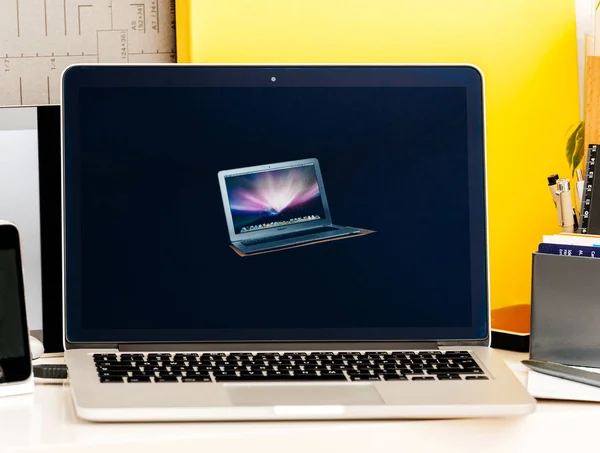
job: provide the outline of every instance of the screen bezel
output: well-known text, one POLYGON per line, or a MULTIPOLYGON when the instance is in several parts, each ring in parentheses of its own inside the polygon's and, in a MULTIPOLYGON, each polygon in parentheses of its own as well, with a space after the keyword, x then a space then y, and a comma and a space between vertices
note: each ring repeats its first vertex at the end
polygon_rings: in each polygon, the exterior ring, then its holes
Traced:
POLYGON ((29 332, 27 319, 22 264, 20 238, 17 227, 12 224, 0 221, 0 250, 11 250, 15 252, 16 272, 20 311, 20 322, 22 333, 22 342, 24 355, 20 357, 6 358, 0 358, 0 368, 2 371, 0 381, 1 384, 21 382, 27 380, 31 377, 32 371, 32 361, 29 342, 29 332))
POLYGON ((63 239, 63 279, 64 335, 66 347, 82 347, 86 345, 165 343, 231 343, 346 342, 431 341, 456 344, 488 344, 490 333, 489 277, 489 251, 487 229, 487 183, 486 176, 484 79, 480 69, 471 64, 363 65, 181 65, 174 64, 154 65, 82 65, 69 66, 63 74, 61 97, 62 105, 63 239), (79 93, 83 87, 127 88, 171 87, 175 88, 198 87, 228 87, 265 87, 269 86, 308 87, 314 86, 351 87, 367 86, 388 87, 460 87, 466 90, 469 180, 469 204, 479 214, 471 219, 471 233, 476 235, 479 252, 471 250, 472 274, 477 274, 477 288, 472 290, 471 306, 472 316, 470 326, 453 328, 337 329, 269 329, 221 330, 214 332, 200 329, 196 330, 95 330, 85 329, 81 324, 81 302, 70 282, 77 281, 79 267, 66 252, 79 238, 77 231, 71 232, 68 220, 71 214, 67 197, 75 195, 77 178, 70 174, 73 154, 78 152, 79 135, 79 93))
POLYGON ((219 182, 227 225, 231 242, 253 239, 259 237, 271 237, 289 232, 322 226, 331 225, 331 217, 328 204, 325 193, 319 163, 317 159, 312 158, 301 160, 284 162, 227 170, 219 171, 218 176, 219 182), (236 233, 232 215, 226 182, 226 178, 251 173, 259 173, 299 167, 307 165, 313 165, 325 216, 323 219, 308 222, 251 232, 236 233))

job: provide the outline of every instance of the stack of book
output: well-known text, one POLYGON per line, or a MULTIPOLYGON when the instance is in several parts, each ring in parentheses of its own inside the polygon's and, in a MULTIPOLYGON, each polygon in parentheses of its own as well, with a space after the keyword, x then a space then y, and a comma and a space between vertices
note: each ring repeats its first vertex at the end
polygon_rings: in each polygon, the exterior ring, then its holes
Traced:
POLYGON ((544 235, 542 241, 538 246, 538 253, 573 256, 600 258, 600 235, 569 233, 560 233, 553 235, 544 235))

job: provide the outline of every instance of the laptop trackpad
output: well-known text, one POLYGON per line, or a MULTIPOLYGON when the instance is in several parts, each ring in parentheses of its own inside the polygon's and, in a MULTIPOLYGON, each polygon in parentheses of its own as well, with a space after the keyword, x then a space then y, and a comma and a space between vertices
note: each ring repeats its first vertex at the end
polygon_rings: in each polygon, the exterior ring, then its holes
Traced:
POLYGON ((366 405, 383 404, 383 401, 376 389, 368 383, 362 384, 349 384, 336 385, 303 384, 295 385, 284 384, 280 385, 271 385, 225 384, 231 403, 237 406, 271 406, 288 405, 295 406, 310 405, 314 406, 325 405, 366 405))

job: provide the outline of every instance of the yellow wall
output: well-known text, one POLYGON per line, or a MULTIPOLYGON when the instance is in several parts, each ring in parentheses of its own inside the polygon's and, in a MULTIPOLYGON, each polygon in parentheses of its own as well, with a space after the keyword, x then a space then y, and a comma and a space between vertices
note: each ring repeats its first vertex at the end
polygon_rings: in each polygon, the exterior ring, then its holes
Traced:
POLYGON ((484 71, 486 82, 491 276, 492 308, 530 302, 530 272, 531 254, 544 234, 559 232, 555 213, 546 184, 546 176, 556 172, 567 177, 568 169, 563 151, 566 132, 579 118, 574 0, 196 0, 176 2, 179 62, 295 62, 300 63, 311 62, 464 62, 476 64, 484 71), (187 45, 187 36, 193 37, 191 46, 187 45))

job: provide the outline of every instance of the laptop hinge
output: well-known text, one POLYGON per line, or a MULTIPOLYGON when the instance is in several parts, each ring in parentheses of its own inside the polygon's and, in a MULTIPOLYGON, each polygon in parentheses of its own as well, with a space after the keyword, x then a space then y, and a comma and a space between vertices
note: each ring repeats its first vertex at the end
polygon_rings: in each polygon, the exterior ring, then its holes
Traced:
POLYGON ((145 351, 149 352, 158 351, 171 351, 175 352, 196 351, 311 351, 344 351, 363 350, 367 351, 386 350, 437 350, 439 345, 435 342, 309 342, 305 343, 293 342, 227 343, 160 343, 156 344, 144 343, 129 343, 117 345, 120 352, 128 352, 145 351))

